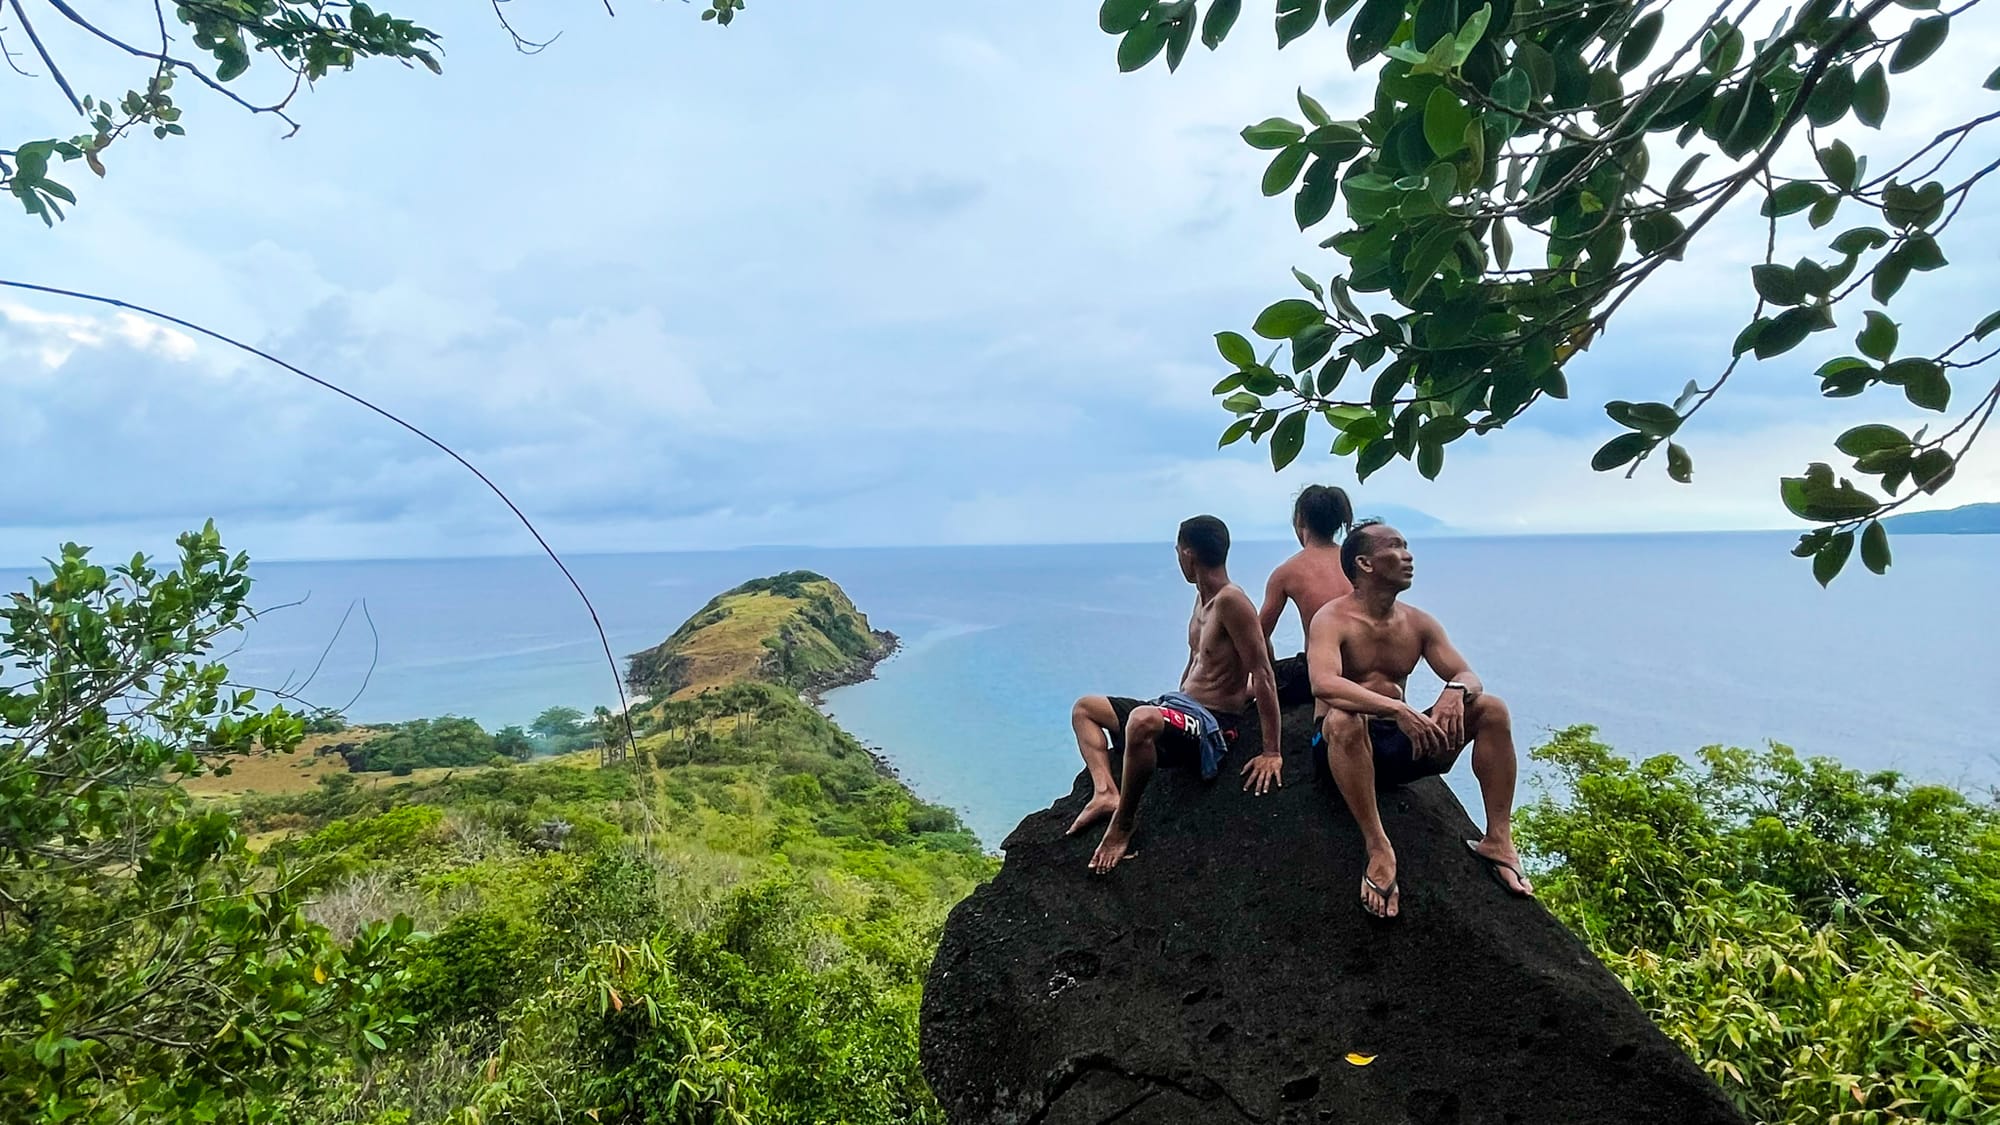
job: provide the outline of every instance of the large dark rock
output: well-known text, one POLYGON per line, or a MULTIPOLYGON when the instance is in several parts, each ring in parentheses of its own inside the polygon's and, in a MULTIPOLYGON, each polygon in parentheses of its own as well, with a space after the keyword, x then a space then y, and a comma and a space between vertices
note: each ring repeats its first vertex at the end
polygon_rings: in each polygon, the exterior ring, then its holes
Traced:
POLYGON ((1741 1119, 1701 1071, 1654 1027, 1618 981, 1542 906, 1505 895, 1460 843, 1479 834, 1449 790, 1435 779, 1382 794, 1385 825, 1399 851, 1403 917, 1387 925, 1362 914, 1357 896, 1363 853, 1356 826, 1329 782, 1317 782, 1304 745, 1310 711, 1287 712, 1286 788, 1260 799, 1243 792, 1233 773, 1259 743, 1247 732, 1213 785, 1170 770, 1157 775, 1144 800, 1135 855, 1102 879, 1085 866, 1101 832, 1062 836, 1088 791, 1084 777, 1051 809, 1028 816, 1007 840, 1001 874, 953 910, 928 979, 922 1009, 922 1069, 954 1125, 1011 1123, 1294 1122, 1740 1125, 1741 1119), (1350 1052, 1375 1058, 1365 1067, 1346 1061, 1350 1052))

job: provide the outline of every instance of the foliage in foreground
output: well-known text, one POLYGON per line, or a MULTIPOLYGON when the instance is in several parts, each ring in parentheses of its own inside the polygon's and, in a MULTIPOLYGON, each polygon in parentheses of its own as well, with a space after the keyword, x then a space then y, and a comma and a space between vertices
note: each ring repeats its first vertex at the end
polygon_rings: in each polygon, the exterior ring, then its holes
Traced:
MULTIPOLYGON (((1855 551, 1878 574, 1890 564, 1887 532, 1877 517, 1943 487, 2000 403, 2000 382, 1990 369, 2000 312, 1968 308, 1965 320, 1920 334, 1891 320, 1890 303, 1913 275, 1948 268, 1946 233, 1999 164, 1977 134, 2000 120, 2000 69, 1951 87, 1950 126, 1927 139, 1880 133, 1896 96, 1955 78, 1932 61, 1951 33, 1978 36, 1972 0, 1941 11, 1936 0, 1816 0, 1782 7, 1755 0, 1673 10, 1659 0, 1275 0, 1280 46, 1347 17, 1346 55, 1356 69, 1380 62, 1369 103, 1326 108, 1300 89, 1297 120, 1276 116, 1243 129, 1247 144, 1273 153, 1261 186, 1266 196, 1291 194, 1300 230, 1318 227, 1342 203, 1350 225, 1320 242, 1344 259, 1327 284, 1294 269, 1307 294, 1275 301, 1256 318, 1253 334, 1291 348, 1286 371, 1235 331, 1216 335, 1231 369, 1214 391, 1237 417, 1222 442, 1268 435, 1277 468, 1299 455, 1315 415, 1335 430, 1332 454, 1352 458, 1362 480, 1400 456, 1436 478, 1451 442, 1505 426, 1542 399, 1569 396, 1572 364, 1637 291, 1684 257, 1730 253, 1735 217, 1762 224, 1763 255, 1742 286, 1749 320, 1710 370, 1672 373, 1673 401, 1607 402, 1605 412, 1621 431, 1595 454, 1593 469, 1630 471, 1657 454, 1671 479, 1689 484, 1695 468, 1684 431, 1748 358, 1772 360, 1845 322, 1854 347, 1821 344, 1820 391, 1828 399, 1880 393, 1888 419, 1848 430, 1835 445, 1865 484, 1858 487, 1821 462, 1781 482, 1785 507, 1812 524, 1796 550, 1827 583, 1855 551), (1906 406, 1940 415, 1936 428, 1891 426, 1906 406), (1827 248, 1793 258, 1808 237, 1827 248)), ((1117 36, 1120 69, 1179 64, 1199 28, 1204 45, 1216 49, 1236 22, 1243 0, 1102 0, 1100 27, 1117 36)), ((1976 258, 1977 240, 1959 240, 1953 253, 1976 258)))
POLYGON ((206 656, 218 639, 242 628, 249 585, 245 557, 226 554, 212 525, 181 538, 178 564, 158 570, 141 557, 113 570, 91 563, 83 548, 66 544, 49 577, 8 599, 0 660, 0 777, 0 1121, 27 1122, 159 1120, 270 1121, 293 1075, 385 1041, 400 1024, 389 999, 392 958, 409 925, 374 917, 342 943, 304 917, 305 890, 287 867, 257 868, 232 816, 198 808, 162 774, 197 775, 230 751, 296 747, 302 724, 280 707, 264 712, 206 656))
POLYGON ((182 538, 178 565, 159 571, 143 558, 107 571, 74 545, 5 610, 0 735, 0 1120, 54 1124, 153 1121, 373 1123, 454 1122, 892 1122, 937 1120, 915 1064, 918 989, 945 911, 993 867, 952 813, 917 800, 842 731, 782 689, 751 683, 713 692, 654 721, 635 760, 612 770, 566 762, 462 768, 430 782, 364 788, 343 772, 308 793, 201 805, 177 784, 246 751, 287 752, 300 742, 302 721, 279 707, 265 712, 207 653, 248 618, 246 559, 225 554, 213 527, 182 538))
POLYGON ((1520 814, 1520 839, 1545 869, 1536 878, 1543 902, 1588 941, 1666 1031, 1706 1068, 1755 1122, 1790 1125, 2000 1121, 2000 810, 1943 787, 1911 785, 1895 774, 1864 775, 1821 757, 1803 760, 1782 746, 1759 752, 1710 748, 1695 766, 1671 755, 1630 763, 1595 741, 1590 727, 1563 730, 1535 755, 1555 768, 1565 800, 1545 798, 1520 814))

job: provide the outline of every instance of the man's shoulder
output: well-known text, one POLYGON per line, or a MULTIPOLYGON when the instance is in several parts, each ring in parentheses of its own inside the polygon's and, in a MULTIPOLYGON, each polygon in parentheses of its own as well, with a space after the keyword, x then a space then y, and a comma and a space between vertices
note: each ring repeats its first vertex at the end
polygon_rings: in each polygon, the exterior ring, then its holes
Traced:
POLYGON ((1329 600, 1316 611, 1308 624, 1308 628, 1331 628, 1338 629, 1349 615, 1349 608, 1352 602, 1352 593, 1329 600))
POLYGON ((1397 607, 1399 612, 1410 626, 1421 631, 1428 631, 1438 627, 1438 621, 1433 615, 1421 608, 1398 600, 1397 607))

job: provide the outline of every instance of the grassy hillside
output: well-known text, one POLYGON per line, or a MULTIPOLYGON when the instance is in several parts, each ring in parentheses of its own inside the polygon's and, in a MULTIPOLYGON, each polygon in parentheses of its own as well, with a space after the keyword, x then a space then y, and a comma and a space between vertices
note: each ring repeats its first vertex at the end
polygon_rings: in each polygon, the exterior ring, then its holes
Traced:
POLYGON ((635 689, 656 699, 685 699, 706 691, 750 680, 778 684, 800 691, 816 691, 865 677, 873 664, 894 649, 895 637, 875 630, 836 583, 810 571, 793 571, 745 583, 716 597, 660 645, 631 656, 628 680, 635 689))
POLYGON ((440 1121, 929 1121, 938 1117, 916 1068, 916 1016, 921 979, 946 911, 995 866, 951 811, 918 800, 840 729, 778 685, 747 682, 672 707, 673 722, 645 728, 635 762, 599 770, 584 755, 538 764, 423 772, 380 785, 348 773, 325 773, 309 790, 240 796, 237 816, 273 871, 318 890, 311 915, 343 938, 377 920, 407 914, 419 936, 404 959, 405 1034, 371 1059, 334 1068, 300 1085, 291 1120, 385 1125, 440 1121))

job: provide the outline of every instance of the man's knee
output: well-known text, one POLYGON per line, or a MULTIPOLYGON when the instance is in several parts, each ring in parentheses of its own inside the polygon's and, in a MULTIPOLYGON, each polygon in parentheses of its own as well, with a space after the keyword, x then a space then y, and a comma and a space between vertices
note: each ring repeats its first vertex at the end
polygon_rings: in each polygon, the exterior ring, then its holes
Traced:
POLYGON ((1126 723, 1125 734, 1128 743, 1140 742, 1151 743, 1166 729, 1163 715, 1159 708, 1151 705, 1136 708, 1132 711, 1126 723))
POLYGON ((1373 752, 1366 734, 1365 721, 1358 715, 1340 711, 1330 711, 1322 721, 1322 732, 1329 753, 1353 756, 1368 756, 1373 752))
POLYGON ((1479 730, 1506 731, 1511 730, 1511 713, 1504 700, 1496 695, 1484 694, 1473 701, 1467 712, 1474 728, 1479 730))

